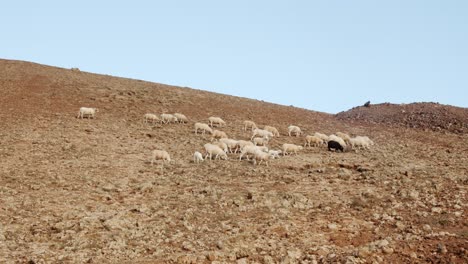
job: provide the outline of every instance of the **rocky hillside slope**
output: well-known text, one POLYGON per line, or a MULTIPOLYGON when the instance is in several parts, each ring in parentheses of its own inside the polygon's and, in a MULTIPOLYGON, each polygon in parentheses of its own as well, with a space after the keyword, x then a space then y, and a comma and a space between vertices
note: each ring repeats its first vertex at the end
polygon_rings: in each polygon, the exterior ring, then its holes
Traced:
POLYGON ((443 105, 436 103, 425 103, 395 104, 385 103, 381 104, 369 105, 369 107, 362 106, 353 108, 347 111, 338 113, 336 117, 341 120, 354 121, 361 121, 376 124, 382 124, 388 127, 395 127, 395 126, 411 128, 417 128, 425 130, 442 131, 447 131, 453 133, 465 134, 468 133, 468 108, 460 108, 447 105, 443 105))
POLYGON ((0 239, 0 263, 316 263, 417 263, 438 262, 467 263, 467 217, 468 138, 466 134, 445 133, 337 119, 332 115, 198 90, 88 73, 18 61, 0 60, 0 239), (251 134, 241 130, 243 120, 250 119, 261 125, 271 125, 279 128, 281 136, 272 140, 269 147, 277 150, 282 143, 303 144, 303 137, 288 137, 286 129, 289 124, 299 125, 307 133, 318 131, 328 134, 340 131, 355 135, 367 135, 377 143, 371 149, 338 153, 330 152, 324 147, 308 148, 295 155, 274 160, 268 165, 254 166, 250 161, 238 161, 238 154, 230 154, 227 161, 218 160, 195 164, 191 160, 193 151, 201 150, 210 137, 193 134, 193 122, 206 122, 209 116, 221 116, 228 124, 223 130, 232 138, 249 139, 251 134), (145 125, 142 118, 147 113, 185 113, 191 121, 187 124, 145 125), (169 164, 149 165, 151 151, 157 148, 167 149, 174 161, 169 164), (98 107, 96 119, 76 119, 77 112, 80 106, 98 107))

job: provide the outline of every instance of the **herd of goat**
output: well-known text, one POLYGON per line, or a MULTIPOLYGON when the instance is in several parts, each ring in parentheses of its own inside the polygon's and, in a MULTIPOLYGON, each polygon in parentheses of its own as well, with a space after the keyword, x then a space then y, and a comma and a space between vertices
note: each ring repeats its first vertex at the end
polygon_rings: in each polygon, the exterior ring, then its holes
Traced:
MULTIPOLYGON (((244 121, 242 129, 246 131, 252 130, 252 135, 250 140, 237 140, 228 138, 227 133, 214 128, 220 128, 226 126, 226 122, 219 117, 208 117, 208 123, 202 123, 198 122, 194 124, 194 134, 200 133, 204 135, 208 132, 211 136, 211 142, 204 144, 205 153, 204 157, 198 150, 193 155, 193 159, 195 163, 203 162, 206 159, 228 159, 227 154, 240 153, 239 160, 245 157, 248 160, 252 159, 254 165, 264 163, 268 166, 269 160, 292 154, 296 154, 305 147, 318 147, 322 145, 327 145, 329 151, 339 151, 343 152, 347 149, 367 149, 375 143, 367 136, 361 136, 351 137, 345 133, 337 132, 336 134, 328 135, 316 132, 312 135, 306 135, 304 138, 304 146, 287 143, 283 143, 280 150, 268 150, 268 142, 274 137, 280 137, 278 129, 267 125, 262 129, 258 128, 255 122, 248 120, 244 121)), ((188 123, 188 118, 183 114, 178 113, 172 114, 164 114, 158 115, 148 113, 144 115, 144 123, 148 124, 163 123, 161 124, 176 123, 188 123)), ((152 151, 151 164, 158 160, 171 162, 170 154, 165 150, 156 149, 152 151)), ((94 118, 99 109, 93 108, 81 107, 78 113, 78 118, 94 118)), ((298 137, 304 134, 299 126, 290 125, 288 128, 288 136, 293 136, 298 137)))

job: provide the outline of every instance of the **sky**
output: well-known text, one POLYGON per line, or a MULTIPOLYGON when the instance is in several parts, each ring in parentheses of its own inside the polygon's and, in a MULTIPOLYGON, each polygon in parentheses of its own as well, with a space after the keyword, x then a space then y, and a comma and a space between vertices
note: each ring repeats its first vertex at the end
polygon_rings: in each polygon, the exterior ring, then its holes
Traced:
POLYGON ((15 0, 2 3, 0 21, 0 58, 29 61, 66 68, 77 67, 84 71, 143 80, 228 94, 330 113, 337 113, 365 103, 384 103, 436 102, 468 108, 468 0, 390 0, 386 1, 364 0, 305 0, 301 1, 251 0, 221 1, 217 0, 127 1, 88 0, 70 1, 57 0, 31 1, 15 0))

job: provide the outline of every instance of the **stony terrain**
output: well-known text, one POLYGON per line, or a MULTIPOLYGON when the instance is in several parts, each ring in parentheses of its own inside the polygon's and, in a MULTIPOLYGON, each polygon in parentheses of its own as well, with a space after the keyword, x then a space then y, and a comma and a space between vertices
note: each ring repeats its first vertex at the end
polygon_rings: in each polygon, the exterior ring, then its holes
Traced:
POLYGON ((372 105, 371 103, 368 107, 363 106, 355 107, 345 112, 341 112, 336 115, 338 119, 349 121, 358 121, 376 124, 381 124, 387 127, 399 127, 416 128, 441 132, 447 131, 453 133, 464 134, 468 133, 468 109, 433 103, 392 104, 388 103, 372 105))
POLYGON ((468 263, 467 185, 468 181, 468 137, 467 133, 454 133, 443 127, 438 131, 418 129, 352 120, 340 120, 333 115, 197 90, 100 75, 24 62, 0 60, 0 239, 0 263, 429 263, 468 263), (220 116, 229 124, 223 129, 231 138, 246 139, 251 135, 241 130, 243 120, 250 119, 261 125, 277 126, 282 136, 273 140, 272 149, 286 142, 302 144, 304 138, 286 137, 286 127, 291 124, 299 125, 307 134, 317 131, 329 134, 340 131, 355 135, 367 135, 377 143, 369 150, 330 153, 323 147, 306 149, 296 156, 287 156, 271 162, 270 166, 255 166, 247 161, 238 161, 232 153, 229 160, 205 162, 197 165, 190 160, 195 149, 201 151, 210 137, 193 134, 193 122, 205 122, 209 116, 220 116), (190 118, 189 124, 144 125, 141 118, 147 113, 182 112, 190 118), (151 150, 165 148, 175 160, 170 164, 149 165, 151 150), (98 107, 99 111, 95 119, 76 119, 77 112, 80 106, 98 107))

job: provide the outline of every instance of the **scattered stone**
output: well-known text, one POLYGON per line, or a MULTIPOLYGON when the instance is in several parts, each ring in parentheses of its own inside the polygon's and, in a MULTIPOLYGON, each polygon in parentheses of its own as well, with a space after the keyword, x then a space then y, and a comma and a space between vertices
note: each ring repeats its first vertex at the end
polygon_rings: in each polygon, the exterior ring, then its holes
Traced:
POLYGON ((382 248, 382 251, 386 254, 391 254, 395 251, 394 250, 392 247, 388 247, 386 246, 382 248))
POLYGON ((274 264, 276 263, 271 256, 267 255, 268 256, 264 256, 263 260, 265 264, 274 264))
POLYGON ((358 254, 359 256, 365 258, 371 255, 372 251, 369 246, 364 246, 360 248, 359 247, 358 254))
POLYGON ((442 254, 446 254, 448 251, 446 247, 443 243, 438 243, 437 248, 437 252, 442 254))
POLYGON ((153 184, 150 182, 145 182, 141 184, 138 188, 141 192, 151 192, 153 189, 153 184))
POLYGON ((397 229, 402 230, 404 230, 406 227, 406 225, 400 221, 397 221, 395 224, 397 228, 397 229))
POLYGON ((419 197, 419 192, 414 190, 413 190, 409 192, 409 197, 413 199, 413 200, 417 200, 419 197))
POLYGON ((326 247, 321 247, 317 250, 317 254, 321 256, 327 256, 329 254, 330 250, 326 247))
POLYGON ((426 224, 423 226, 423 230, 427 232, 433 231, 432 230, 432 229, 430 225, 426 224))
POLYGON ((107 192, 112 192, 117 190, 117 188, 113 185, 109 183, 107 185, 106 183, 103 187, 102 185, 102 190, 106 191, 107 192))
POLYGON ((388 246, 389 244, 388 240, 384 239, 382 240, 380 240, 376 241, 375 245, 380 248, 382 248, 388 246))
POLYGON ((298 259, 300 258, 302 254, 301 250, 297 249, 293 250, 291 250, 287 251, 288 256, 292 259, 298 259))
POLYGON ((224 243, 221 241, 219 241, 216 243, 216 247, 219 249, 223 249, 224 247, 224 243))
POLYGON ((186 241, 185 240, 182 244, 182 249, 188 251, 195 251, 194 247, 193 246, 190 242, 186 241))
POLYGON ((250 254, 248 248, 244 247, 240 247, 242 248, 239 248, 235 251, 236 259, 240 259, 249 257, 250 254))
POLYGON ((237 260, 237 264, 247 264, 248 262, 247 263, 247 258, 242 258, 237 260))

